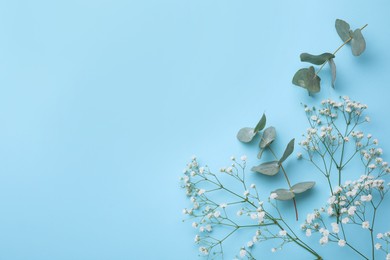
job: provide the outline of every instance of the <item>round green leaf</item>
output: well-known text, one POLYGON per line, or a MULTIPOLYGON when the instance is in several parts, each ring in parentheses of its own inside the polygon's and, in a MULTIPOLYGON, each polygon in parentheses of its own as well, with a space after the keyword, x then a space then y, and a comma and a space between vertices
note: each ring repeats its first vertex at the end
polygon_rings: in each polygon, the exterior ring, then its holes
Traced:
POLYGON ((245 127, 241 129, 240 129, 237 135, 237 139, 242 142, 247 143, 249 143, 253 139, 256 134, 254 131, 254 129, 249 127, 245 127))
POLYGON ((354 56, 358 56, 362 54, 364 51, 366 47, 366 43, 364 38, 362 34, 360 29, 357 29, 351 33, 352 40, 351 41, 352 52, 354 56))
POLYGON ((320 79, 315 73, 314 67, 312 65, 311 67, 298 70, 294 76, 292 82, 295 85, 302 87, 306 89, 311 93, 318 93, 320 90, 320 79))
POLYGON ((278 189, 274 191, 271 193, 276 193, 277 195, 276 200, 290 200, 294 198, 295 196, 295 195, 292 191, 285 189, 278 189))
POLYGON ((293 192, 293 193, 297 194, 302 193, 314 187, 315 186, 315 182, 314 181, 310 181, 308 182, 304 182, 298 183, 292 186, 291 189, 293 192))
POLYGON ((268 146, 275 140, 276 136, 276 132, 275 128, 271 126, 271 127, 266 128, 264 131, 259 145, 261 149, 263 149, 268 146))
POLYGON ((314 55, 307 53, 302 53, 300 56, 301 61, 304 62, 308 62, 317 65, 321 65, 330 59, 336 57, 331 53, 325 53, 318 55, 314 55))
POLYGON ((350 25, 346 22, 340 19, 336 19, 335 26, 336 30, 338 34, 344 43, 345 42, 350 38, 349 30, 350 32, 350 25))
POLYGON ((261 173, 265 175, 271 176, 275 175, 279 172, 280 168, 280 166, 278 163, 278 161, 273 161, 264 163, 254 167, 253 166, 251 170, 255 172, 261 173))

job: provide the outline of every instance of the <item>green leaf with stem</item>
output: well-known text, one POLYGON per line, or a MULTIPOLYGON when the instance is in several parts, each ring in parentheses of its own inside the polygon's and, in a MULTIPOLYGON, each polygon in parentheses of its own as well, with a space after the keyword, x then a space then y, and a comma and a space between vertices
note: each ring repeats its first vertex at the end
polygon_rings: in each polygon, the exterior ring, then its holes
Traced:
POLYGON ((294 145, 295 139, 292 139, 288 144, 285 150, 283 155, 280 159, 278 163, 281 164, 291 155, 294 150, 294 145))
POLYGON ((240 129, 237 135, 237 139, 242 142, 247 143, 251 142, 256 134, 256 133, 253 128, 247 127, 243 127, 245 128, 240 129))
POLYGON ((314 93, 318 93, 320 90, 320 79, 315 72, 314 68, 312 65, 311 67, 298 70, 294 76, 292 82, 295 85, 299 86, 308 90, 309 94, 314 93))
POLYGON ((350 25, 346 22, 345 21, 340 19, 336 19, 335 23, 335 27, 338 34, 344 43, 346 41, 350 38, 350 33, 349 35, 350 29, 350 25))
POLYGON ((354 56, 358 56, 362 54, 364 51, 366 47, 366 43, 364 38, 362 34, 360 29, 356 29, 355 31, 351 32, 351 44, 352 52, 354 56))
POLYGON ((295 194, 291 191, 287 189, 278 189, 274 191, 271 193, 276 193, 277 195, 276 200, 290 200, 294 198, 295 196, 295 194))
POLYGON ((331 83, 333 88, 335 87, 336 73, 336 67, 333 57, 331 60, 330 58, 328 62, 331 70, 331 74, 332 78, 331 83))
POLYGON ((315 186, 315 182, 314 181, 310 181, 308 182, 304 182, 298 183, 292 186, 291 189, 293 193, 297 194, 302 193, 314 187, 315 186))
POLYGON ((279 172, 280 168, 278 161, 273 161, 264 163, 254 167, 253 166, 251 170, 265 175, 272 176, 276 175, 279 172))
POLYGON ((300 56, 300 58, 302 62, 308 62, 317 65, 321 65, 330 59, 334 58, 335 56, 331 53, 325 53, 318 55, 314 55, 307 53, 302 53, 300 56))
POLYGON ((260 131, 263 130, 266 124, 266 117, 264 113, 263 114, 260 120, 256 126, 254 130, 255 134, 256 133, 260 131))

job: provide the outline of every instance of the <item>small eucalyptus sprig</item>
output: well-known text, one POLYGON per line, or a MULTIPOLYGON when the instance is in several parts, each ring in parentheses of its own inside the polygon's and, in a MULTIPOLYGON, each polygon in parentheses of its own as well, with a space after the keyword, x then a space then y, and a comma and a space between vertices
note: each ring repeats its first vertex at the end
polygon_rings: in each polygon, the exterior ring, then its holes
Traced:
POLYGON ((263 175, 272 176, 276 175, 281 169, 288 185, 288 189, 282 188, 277 189, 271 192, 271 194, 276 194, 275 200, 293 200, 294 208, 296 215, 296 220, 298 220, 298 212, 296 202, 295 195, 302 193, 314 187, 315 183, 314 181, 301 182, 291 186, 291 184, 286 171, 282 163, 293 153, 295 139, 293 139, 288 143, 282 156, 279 158, 270 145, 276 138, 276 132, 275 127, 272 126, 267 128, 262 132, 266 125, 266 117, 264 113, 255 128, 245 127, 240 129, 237 135, 237 139, 242 142, 247 143, 251 142, 257 134, 260 136, 260 141, 259 146, 260 150, 258 154, 258 158, 261 159, 263 153, 267 148, 276 160, 261 163, 260 165, 252 167, 252 171, 263 174, 263 175))
POLYGON ((319 55, 314 55, 307 53, 303 53, 299 56, 302 62, 307 62, 311 63, 315 65, 321 65, 316 72, 314 66, 310 66, 309 68, 303 68, 298 70, 295 74, 292 80, 293 84, 303 88, 307 89, 309 95, 320 92, 320 84, 321 78, 317 75, 328 62, 330 67, 332 80, 332 87, 335 88, 336 72, 336 66, 334 60, 336 54, 341 48, 347 44, 351 45, 352 54, 355 56, 360 56, 364 51, 366 47, 366 43, 364 38, 361 32, 367 25, 367 24, 360 28, 353 30, 350 29, 350 25, 346 22, 340 19, 336 19, 335 26, 337 32, 344 43, 336 49, 333 53, 326 52, 319 55))

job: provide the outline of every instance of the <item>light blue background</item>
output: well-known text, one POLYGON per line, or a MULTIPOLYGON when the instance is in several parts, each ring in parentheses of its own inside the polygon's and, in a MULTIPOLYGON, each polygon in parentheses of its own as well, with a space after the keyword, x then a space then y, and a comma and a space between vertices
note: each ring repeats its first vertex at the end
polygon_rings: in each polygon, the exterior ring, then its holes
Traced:
MULTIPOLYGON (((188 205, 177 179, 192 153, 215 169, 227 164, 231 155, 248 154, 250 164, 255 164, 255 149, 238 144, 234 136, 240 127, 253 125, 265 110, 271 124, 278 128, 280 138, 277 144, 282 148, 290 138, 299 136, 306 128, 305 119, 300 102, 315 103, 324 98, 347 94, 352 98, 368 104, 372 122, 372 132, 379 138, 389 161, 390 147, 389 131, 390 34, 387 29, 390 22, 388 1, 247 1, 211 0, 125 1, 114 0, 20 1, 0 1, 0 259, 197 259, 197 248, 192 242, 195 234, 189 223, 182 223, 181 209, 188 205), (341 42, 334 29, 335 18, 345 19, 354 28, 369 24, 363 32, 367 41, 367 51, 359 58, 353 58, 348 47, 341 50, 335 60, 338 70, 336 92, 330 89, 326 70, 323 76, 323 92, 311 99, 303 89, 292 86, 291 79, 296 70, 305 65, 299 62, 300 52, 318 53, 335 50, 341 42)), ((259 247, 258 252, 271 259, 289 256, 291 260, 310 256, 292 246, 272 256, 268 247, 259 247)), ((302 215, 321 205, 327 191, 318 186, 318 192, 299 206, 302 215)), ((353 260, 356 256, 336 248, 318 246, 316 240, 311 240, 325 257, 332 260, 336 256, 353 260)), ((292 176, 293 182, 314 176, 300 164, 300 173, 292 176)), ((382 219, 380 224, 386 229, 390 229, 388 222, 382 219)))

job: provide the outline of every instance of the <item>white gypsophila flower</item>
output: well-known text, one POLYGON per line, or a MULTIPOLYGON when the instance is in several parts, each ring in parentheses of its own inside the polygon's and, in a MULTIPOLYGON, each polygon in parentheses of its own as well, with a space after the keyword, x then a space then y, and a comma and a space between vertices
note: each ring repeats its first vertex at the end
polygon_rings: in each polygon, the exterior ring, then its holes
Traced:
POLYGON ((334 223, 331 223, 332 228, 332 232, 335 233, 339 233, 339 227, 337 223, 336 222, 332 222, 334 223))
POLYGON ((193 222, 192 225, 193 228, 197 228, 198 227, 198 223, 197 222, 193 222))
POLYGON ((198 235, 196 235, 194 239, 195 243, 198 243, 200 240, 200 236, 198 235))
POLYGON ((378 233, 376 237, 379 239, 382 239, 383 238, 383 234, 382 233, 378 233))
POLYGON ((256 185, 252 183, 250 186, 250 188, 254 189, 255 187, 256 189, 256 185))
POLYGON ((306 236, 309 237, 312 235, 311 229, 307 229, 306 232, 306 236))
POLYGON ((207 225, 206 225, 205 229, 209 232, 213 231, 212 230, 212 226, 209 224, 207 225))
POLYGON ((271 248, 271 252, 274 253, 277 251, 277 248, 271 248))
POLYGON ((351 220, 347 217, 346 217, 342 219, 342 223, 345 224, 346 224, 351 220))
POLYGON ((376 243, 375 246, 376 250, 378 250, 383 246, 379 243, 376 243))
POLYGON ((247 156, 246 155, 242 155, 240 159, 243 161, 246 161, 247 160, 247 156))
POLYGON ((332 207, 330 205, 327 210, 327 214, 330 215, 332 215, 334 212, 332 207))
POLYGON ((362 224, 362 228, 364 229, 368 229, 369 227, 369 221, 364 221, 362 224))
POLYGON ((325 236, 321 237, 321 239, 319 241, 319 242, 321 245, 326 244, 327 244, 329 240, 328 237, 329 236, 325 236))
POLYGON ((231 155, 230 160, 235 161, 236 160, 234 156, 232 156, 231 155))
POLYGON ((205 193, 206 192, 205 189, 199 189, 198 191, 198 195, 201 195, 205 193))
POLYGON ((221 208, 226 208, 227 207, 227 203, 222 203, 218 206, 221 208))
POLYGON ((240 258, 241 256, 242 258, 246 256, 247 252, 246 250, 242 248, 239 253, 240 254, 240 258))
POLYGON ((253 241, 248 241, 247 243, 247 247, 251 248, 253 245, 253 241))
POLYGON ((372 200, 372 196, 373 195, 369 194, 366 196, 367 195, 362 195, 361 197, 361 201, 364 202, 368 202, 372 200))
POLYGON ((297 158, 300 159, 302 158, 302 153, 300 152, 297 153, 297 158))
POLYGON ((287 231, 285 230, 280 230, 279 233, 280 236, 286 236, 287 235, 287 231))
POLYGON ((214 215, 215 218, 219 218, 221 214, 221 212, 219 211, 215 211, 213 215, 214 215))
POLYGON ((238 216, 244 215, 243 214, 242 210, 238 210, 240 211, 237 211, 236 215, 237 213, 237 217, 238 216))
POLYGON ((247 190, 244 191, 244 196, 247 197, 249 197, 247 196, 251 193, 247 190))
POLYGON ((307 215, 306 222, 309 224, 313 223, 312 222, 315 218, 316 217, 315 214, 310 213, 307 215))
POLYGON ((386 260, 390 260, 390 254, 387 254, 386 256, 386 260))
POLYGON ((338 244, 340 247, 344 247, 346 245, 346 241, 342 239, 341 238, 338 242, 338 244))
POLYGON ((270 195, 270 199, 275 199, 279 196, 275 193, 271 193, 270 195))
POLYGON ((356 206, 352 206, 348 208, 348 214, 352 216, 353 215, 354 215, 356 210, 356 206))
POLYGON ((207 255, 209 254, 207 253, 209 253, 207 248, 203 247, 200 247, 199 250, 202 254, 207 255))
POLYGON ((250 218, 254 220, 255 219, 257 219, 257 213, 251 213, 250 216, 250 218))

